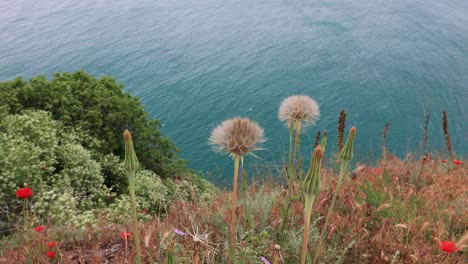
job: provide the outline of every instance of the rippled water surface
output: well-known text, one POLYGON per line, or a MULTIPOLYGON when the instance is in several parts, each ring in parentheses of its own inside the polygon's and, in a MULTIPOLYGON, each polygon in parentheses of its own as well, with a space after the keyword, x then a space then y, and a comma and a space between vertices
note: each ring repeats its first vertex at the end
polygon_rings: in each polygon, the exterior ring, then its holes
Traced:
POLYGON ((391 122, 388 138, 388 150, 401 156, 410 151, 420 154, 425 113, 432 113, 429 129, 429 148, 436 151, 445 151, 441 123, 441 112, 446 109, 455 151, 464 156, 468 151, 468 0, 394 0, 277 1, 247 0, 149 1, 71 0, 65 1, 1 0, 0 7, 0 81, 22 76, 27 78, 41 74, 50 75, 54 72, 84 69, 94 75, 112 75, 125 85, 125 89, 140 98, 153 117, 161 118, 165 135, 171 136, 195 170, 214 171, 214 179, 221 182, 230 171, 230 158, 213 152, 207 142, 211 129, 223 119, 238 115, 255 119, 265 128, 268 141, 264 146, 267 150, 257 153, 265 163, 279 164, 287 145, 287 131, 277 119, 277 108, 282 99, 293 94, 308 94, 319 102, 322 114, 318 123, 303 135, 304 155, 318 128, 329 129, 330 145, 333 151, 337 117, 341 107, 348 110, 348 126, 357 125, 357 153, 361 160, 374 160, 378 158, 383 128, 387 120, 391 122))

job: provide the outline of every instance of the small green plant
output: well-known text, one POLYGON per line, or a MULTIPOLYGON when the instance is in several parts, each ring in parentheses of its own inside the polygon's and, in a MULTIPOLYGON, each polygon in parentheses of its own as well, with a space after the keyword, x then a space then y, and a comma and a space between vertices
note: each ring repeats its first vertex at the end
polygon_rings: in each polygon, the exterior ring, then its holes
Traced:
POLYGON ((365 197, 363 198, 356 196, 356 201, 362 203, 366 202, 368 204, 372 206, 376 209, 380 207, 382 205, 389 199, 389 195, 385 192, 382 190, 375 190, 368 179, 365 179, 365 180, 364 184, 360 185, 359 184, 359 189, 364 193, 365 197))

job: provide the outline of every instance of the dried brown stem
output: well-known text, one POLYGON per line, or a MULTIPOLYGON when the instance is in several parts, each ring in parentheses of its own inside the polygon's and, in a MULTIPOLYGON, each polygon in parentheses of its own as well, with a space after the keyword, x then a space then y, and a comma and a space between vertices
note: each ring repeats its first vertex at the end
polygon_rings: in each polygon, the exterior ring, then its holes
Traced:
POLYGON ((318 146, 320 140, 321 132, 322 131, 318 130, 315 138, 314 149, 318 146))
POLYGON ((386 159, 387 155, 386 144, 387 134, 389 126, 389 122, 387 120, 383 133, 382 150, 382 156, 383 168, 382 172, 383 174, 386 164, 386 159))
POLYGON ((445 111, 443 111, 442 114, 443 130, 448 151, 452 159, 456 158, 455 157, 454 152, 453 154, 452 148, 449 131, 448 128, 448 122, 447 115, 445 111))
POLYGON ((429 119, 430 121, 430 114, 431 113, 427 114, 425 119, 424 134, 424 146, 423 144, 424 150, 424 156, 422 160, 422 163, 421 168, 419 174, 417 178, 417 182, 419 182, 419 180, 422 174, 424 166, 425 165, 428 158, 427 143, 428 145, 428 132, 427 134, 429 119))
POLYGON ((338 125, 338 149, 340 153, 343 147, 343 142, 345 126, 346 118, 346 113, 344 109, 343 108, 340 112, 340 115, 338 125))

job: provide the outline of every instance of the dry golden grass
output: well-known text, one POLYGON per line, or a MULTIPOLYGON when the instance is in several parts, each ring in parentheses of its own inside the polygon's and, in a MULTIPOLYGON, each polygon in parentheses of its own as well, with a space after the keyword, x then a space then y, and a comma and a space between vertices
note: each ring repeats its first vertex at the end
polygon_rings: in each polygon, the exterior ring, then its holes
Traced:
MULTIPOLYGON (((468 168, 464 165, 445 164, 438 160, 429 159, 418 182, 416 182, 421 165, 419 160, 404 161, 394 158, 387 161, 384 172, 382 168, 362 165, 343 185, 328 227, 326 242, 328 250, 322 254, 323 260, 330 251, 344 249, 354 240, 353 246, 345 253, 344 263, 391 263, 393 259, 397 263, 466 263, 468 256, 465 248, 451 254, 441 251, 438 246, 439 241, 447 240, 458 241, 467 232, 468 214, 468 168), (371 188, 380 198, 367 197, 371 188), (365 193, 366 180, 369 184, 365 193)), ((183 201, 173 203, 166 218, 156 218, 140 225, 143 259, 147 264, 152 260, 162 262, 166 248, 172 240, 176 241, 176 254, 181 263, 190 263, 193 250, 197 248, 199 256, 213 260, 205 263, 226 263, 230 257, 226 249, 229 231, 228 224, 231 220, 229 192, 222 192, 209 204, 199 204, 183 201), (173 227, 197 235, 209 234, 205 239, 206 244, 196 245, 192 236, 178 237, 173 231, 173 227)), ((115 263, 134 263, 135 253, 131 243, 120 238, 119 234, 124 230, 124 226, 107 226, 103 224, 85 231, 71 230, 55 230, 51 226, 43 233, 18 234, 0 245, 0 263, 26 263, 27 255, 35 263, 51 263, 46 254, 46 242, 59 241, 60 254, 55 257, 61 263, 115 263)), ((280 241, 276 239, 281 217, 281 208, 286 191, 273 180, 251 182, 248 192, 248 215, 244 216, 243 193, 239 195, 237 230, 239 252, 246 252, 253 248, 257 257, 264 256, 272 261, 276 243, 282 247, 280 252, 285 263, 295 263, 301 249, 287 244, 290 240, 280 241), (266 234, 263 238, 246 239, 245 234, 260 234, 264 229, 266 234), (252 227, 248 227, 246 216, 252 220, 252 227)), ((322 174, 324 188, 317 198, 313 211, 312 222, 320 216, 326 216, 336 184, 337 174, 331 168, 324 168, 322 174)), ((303 222, 303 202, 297 201, 292 204, 291 223, 287 234, 301 233, 303 222)), ((319 231, 325 228, 323 219, 317 223, 319 231)), ((252 259, 246 263, 260 263, 258 258, 252 259)), ((126 226, 126 230, 132 230, 130 226, 126 226)))

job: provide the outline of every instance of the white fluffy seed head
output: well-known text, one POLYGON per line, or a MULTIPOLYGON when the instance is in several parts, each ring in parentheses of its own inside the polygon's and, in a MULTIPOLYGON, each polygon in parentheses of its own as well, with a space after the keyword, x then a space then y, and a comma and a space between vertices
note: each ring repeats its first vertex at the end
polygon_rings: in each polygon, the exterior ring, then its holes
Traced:
POLYGON ((281 102, 279 109, 278 117, 280 121, 284 122, 287 127, 290 127, 295 124, 299 123, 303 126, 314 124, 318 119, 320 115, 319 107, 316 101, 309 96, 301 95, 295 95, 287 98, 281 102))
POLYGON ((242 118, 236 117, 231 119, 223 121, 222 123, 212 130, 209 140, 210 144, 214 145, 215 151, 219 152, 223 151, 228 153, 233 156, 241 157, 253 150, 256 149, 258 144, 265 141, 264 135, 264 131, 257 123, 252 121, 247 118, 242 118))

